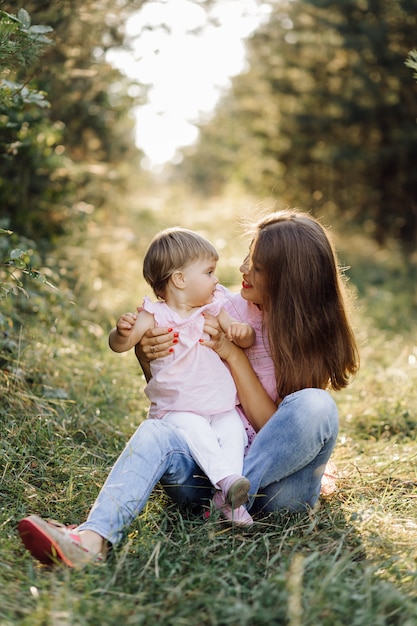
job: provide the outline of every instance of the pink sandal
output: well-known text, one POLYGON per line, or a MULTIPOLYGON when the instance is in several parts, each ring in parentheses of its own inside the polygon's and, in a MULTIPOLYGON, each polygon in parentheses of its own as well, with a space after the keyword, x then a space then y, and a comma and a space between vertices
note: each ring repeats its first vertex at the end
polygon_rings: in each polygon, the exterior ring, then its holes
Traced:
POLYGON ((227 503, 232 506, 233 509, 237 509, 247 501, 250 487, 250 483, 248 479, 240 475, 231 475, 219 481, 219 486, 227 503))
POLYGON ((213 497, 213 502, 215 507, 226 520, 237 526, 243 526, 248 527, 253 525, 253 519, 243 505, 233 508, 227 501, 221 491, 216 491, 213 497))
POLYGON ((71 568, 79 568, 89 563, 103 561, 102 554, 93 554, 82 546, 80 536, 74 530, 74 526, 66 526, 52 520, 44 520, 40 517, 36 515, 32 515, 18 522, 18 531, 25 547, 31 552, 32 556, 42 563, 48 565, 52 565, 61 562, 71 568))

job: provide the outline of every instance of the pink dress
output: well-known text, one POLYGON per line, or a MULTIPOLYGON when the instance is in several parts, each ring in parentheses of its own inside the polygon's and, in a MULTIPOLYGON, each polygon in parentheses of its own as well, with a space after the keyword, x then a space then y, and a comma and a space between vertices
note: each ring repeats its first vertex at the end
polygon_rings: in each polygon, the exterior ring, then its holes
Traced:
POLYGON ((180 341, 171 355, 151 362, 152 377, 145 389, 145 393, 151 402, 148 417, 161 419, 169 411, 189 411, 205 416, 223 413, 235 408, 237 404, 236 388, 229 369, 216 353, 198 342, 203 336, 204 318, 202 314, 204 311, 217 317, 226 301, 225 293, 218 289, 212 302, 197 309, 188 318, 182 318, 162 301, 152 302, 149 298, 145 297, 142 307, 154 316, 156 326, 169 327, 180 333, 180 341))

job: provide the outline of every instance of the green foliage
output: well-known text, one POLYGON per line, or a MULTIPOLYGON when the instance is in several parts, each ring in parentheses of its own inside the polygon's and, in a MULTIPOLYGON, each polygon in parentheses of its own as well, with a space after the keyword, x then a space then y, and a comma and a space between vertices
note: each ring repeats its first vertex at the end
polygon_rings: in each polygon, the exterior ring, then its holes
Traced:
POLYGON ((13 69, 18 71, 24 67, 30 67, 52 41, 45 35, 53 30, 50 26, 40 25, 32 25, 30 15, 25 9, 21 8, 15 15, 0 10, 0 112, 5 113, 7 108, 20 108, 25 104, 35 104, 42 107, 48 106, 43 93, 30 88, 26 84, 6 79, 13 69))
MULTIPOLYGON (((22 292, 27 295, 22 282, 18 277, 17 272, 22 273, 41 282, 52 286, 42 273, 34 268, 32 262, 33 250, 13 248, 5 256, 5 258, 0 259, 0 267, 7 273, 7 280, 3 282, 0 281, 0 301, 12 293, 16 294, 22 292)), ((5 235, 9 236, 13 234, 13 231, 5 230, 0 228, 0 236, 5 235)), ((0 245, 0 250, 4 251, 4 246, 0 245)))
MULTIPOLYGON (((7 220, 8 227, 36 241, 40 250, 50 249, 68 229, 83 227, 89 215, 101 206, 112 188, 123 188, 129 167, 133 167, 137 151, 134 144, 133 121, 129 115, 133 100, 127 93, 128 81, 105 61, 106 46, 121 45, 123 38, 123 24, 108 16, 109 1, 99 7, 92 1, 89 8, 85 2, 69 0, 49 3, 27 0, 14 17, 11 12, 17 3, 3 2, 4 15, 4 28, 8 35, 8 52, 3 58, 3 106, 0 110, 0 215, 7 220), (53 32, 54 46, 46 45, 48 32, 53 32), (30 20, 35 21, 49 26, 32 26, 30 20)), ((133 10, 135 3, 131 3, 129 10, 133 10)))
POLYGON ((414 77, 417 81, 417 50, 413 50, 411 51, 410 51, 407 58, 405 62, 406 66, 414 70, 414 77))
MULTIPOLYGON (((0 196, 3 218, 9 216, 14 226, 20 232, 31 236, 43 234, 41 226, 44 222, 37 211, 36 219, 27 208, 29 202, 33 205, 39 202, 45 210, 46 193, 50 203, 54 196, 53 191, 57 189, 57 184, 51 184, 43 198, 41 189, 49 182, 49 172, 54 170, 54 156, 51 152, 51 130, 43 111, 49 107, 49 103, 45 98, 45 92, 36 88, 33 76, 28 76, 29 71, 52 42, 45 34, 53 31, 50 26, 32 25, 30 15, 25 9, 20 8, 16 16, 4 11, 0 11, 0 70, 3 77, 0 84, 0 196)), ((51 225, 55 223, 48 211, 46 219, 51 225)))
MULTIPOLYGON (((0 228, 0 302, 3 306, 0 312, 0 330, 8 329, 13 326, 15 314, 13 308, 8 310, 4 302, 8 296, 12 295, 17 297, 21 295, 29 298, 29 294, 25 286, 24 280, 26 276, 33 282, 45 285, 54 289, 54 285, 46 278, 45 274, 36 269, 35 265, 40 263, 40 258, 35 248, 34 243, 19 237, 12 231, 0 228)), ((0 341, 0 354, 5 350, 8 352, 11 344, 7 339, 2 344, 0 341)))
POLYGON ((4 11, 0 11, 0 37, 1 47, 0 68, 3 70, 7 68, 18 67, 33 63, 34 58, 39 56, 43 51, 45 46, 51 44, 51 40, 45 35, 53 30, 50 26, 40 25, 32 25, 29 13, 25 9, 20 8, 16 15, 11 14, 4 11))
POLYGON ((397 239, 408 256, 413 256, 417 236, 415 163, 417 158, 417 134, 414 80, 403 62, 414 43, 417 24, 417 1, 408 2, 340 0, 310 0, 301 2, 270 2, 271 16, 248 41, 248 69, 232 81, 232 89, 221 102, 212 119, 200 127, 201 139, 196 148, 186 149, 187 158, 179 167, 178 175, 194 182, 194 188, 204 193, 219 192, 230 180, 263 198, 272 198, 280 206, 298 206, 318 214, 341 219, 347 224, 354 223, 367 230, 380 244, 392 237, 397 239))

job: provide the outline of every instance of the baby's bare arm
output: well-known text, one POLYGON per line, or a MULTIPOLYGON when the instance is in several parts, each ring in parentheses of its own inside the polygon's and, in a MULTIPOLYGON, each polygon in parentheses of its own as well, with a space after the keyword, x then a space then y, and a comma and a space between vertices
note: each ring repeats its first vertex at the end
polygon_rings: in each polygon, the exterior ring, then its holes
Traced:
POLYGON ((145 332, 154 326, 154 319, 152 315, 146 311, 142 311, 136 314, 132 313, 123 314, 119 319, 116 325, 109 334, 109 344, 111 349, 116 352, 124 352, 129 350, 135 346, 141 339, 145 332))
POLYGON ((233 342, 241 348, 248 348, 252 346, 255 340, 255 332, 251 325, 234 319, 223 309, 222 309, 218 317, 219 323, 228 340, 233 342))

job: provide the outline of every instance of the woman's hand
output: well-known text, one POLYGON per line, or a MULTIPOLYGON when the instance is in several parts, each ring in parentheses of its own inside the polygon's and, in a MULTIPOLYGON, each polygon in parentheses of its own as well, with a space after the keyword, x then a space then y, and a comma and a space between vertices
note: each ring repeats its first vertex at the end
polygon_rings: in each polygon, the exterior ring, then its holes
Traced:
POLYGON ((158 358, 166 356, 174 350, 173 346, 178 342, 178 333, 174 333, 172 329, 168 328, 154 327, 145 333, 140 341, 136 346, 135 350, 137 358, 141 361, 152 361, 158 358))
POLYGON ((139 362, 147 381, 151 380, 150 362, 158 358, 166 356, 173 352, 175 344, 178 343, 178 333, 169 328, 156 327, 149 330, 145 333, 140 341, 135 347, 135 354, 139 362))

